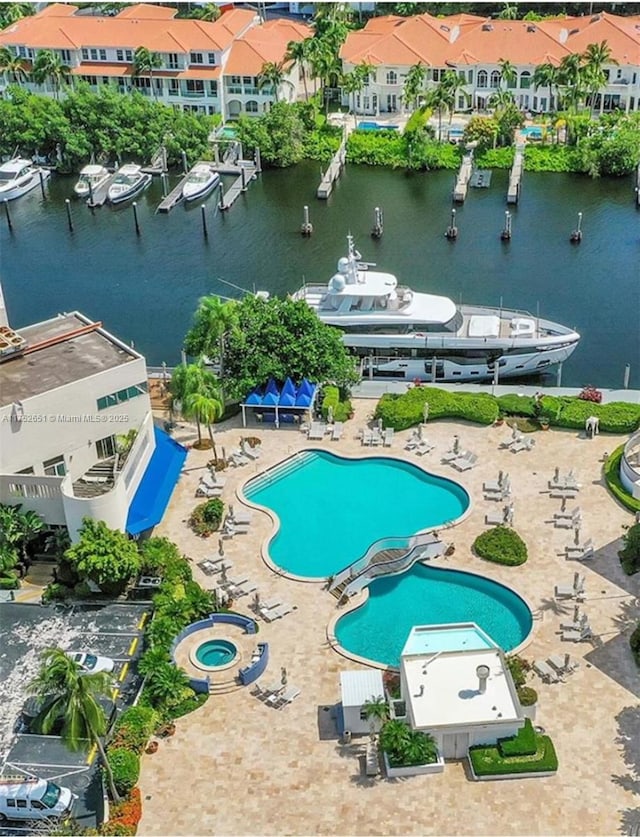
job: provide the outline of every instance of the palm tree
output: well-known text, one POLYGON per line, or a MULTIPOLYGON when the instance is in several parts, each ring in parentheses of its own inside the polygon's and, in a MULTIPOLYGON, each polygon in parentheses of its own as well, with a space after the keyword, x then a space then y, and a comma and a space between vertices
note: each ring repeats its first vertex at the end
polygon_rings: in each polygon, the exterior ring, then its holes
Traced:
POLYGON ((343 92, 347 94, 350 103, 349 108, 354 117, 354 124, 357 124, 356 105, 356 94, 362 91, 365 83, 363 76, 354 70, 344 75, 341 80, 341 85, 343 92))
POLYGON ((373 737, 375 733, 379 731, 382 726, 389 718, 389 708, 386 699, 382 696, 378 695, 366 700, 362 706, 362 710, 366 720, 370 721, 371 735, 373 737))
POLYGON ((45 524, 42 518, 34 510, 28 510, 25 512, 20 512, 18 519, 18 524, 20 528, 21 546, 23 563, 28 564, 27 546, 33 540, 45 529, 45 524))
POLYGON ((189 354, 204 357, 215 360, 219 363, 219 376, 221 380, 221 387, 224 393, 224 380, 225 368, 224 361, 226 338, 237 328, 237 311, 235 301, 231 300, 224 301, 218 296, 207 296, 201 298, 194 316, 194 324, 188 333, 185 342, 185 349, 189 354))
POLYGON ((559 71, 559 79, 564 88, 564 97, 572 109, 574 113, 577 113, 579 104, 584 97, 584 75, 581 60, 581 55, 577 53, 573 53, 563 57, 560 64, 559 71))
POLYGON ((533 84, 535 88, 544 87, 548 87, 549 93, 549 110, 552 110, 554 103, 557 108, 557 92, 554 99, 553 90, 557 86, 559 79, 559 70, 552 64, 548 62, 537 66, 532 77, 533 84))
POLYGON ((516 67, 507 59, 500 59, 498 63, 500 70, 501 82, 504 81, 507 87, 515 87, 518 76, 516 67))
MULTIPOLYGON (((613 58, 611 49, 605 39, 600 43, 592 43, 587 46, 581 57, 584 64, 583 70, 587 86, 590 94, 591 102, 590 109, 592 115, 596 96, 600 89, 606 85, 607 79, 604 69, 605 65, 610 64, 618 65, 618 61, 613 58)), ((604 105, 604 96, 601 96, 600 103, 600 114, 602 114, 604 105)))
POLYGON ((420 96, 424 91, 424 87, 426 76, 426 68, 420 63, 411 66, 406 76, 403 88, 403 99, 406 106, 410 106, 413 102, 414 108, 418 106, 418 100, 420 96))
POLYGON ((153 71, 162 67, 163 63, 161 56, 156 52, 151 51, 144 46, 140 46, 134 51, 133 71, 133 75, 136 79, 142 76, 149 76, 151 91, 155 99, 155 89, 153 83, 153 71))
POLYGON ((199 9, 198 18, 203 21, 210 22, 214 22, 220 18, 221 14, 220 7, 214 3, 207 3, 199 9))
POLYGON ((306 63, 309 57, 309 46, 311 39, 309 38, 299 41, 290 41, 287 45, 287 49, 284 58, 284 62, 293 62, 297 63, 299 67, 304 89, 305 101, 308 101, 307 72, 307 67, 306 63))
POLYGON ((65 744, 72 750, 84 749, 89 741, 96 746, 106 773, 111 795, 114 801, 120 801, 114 782, 112 770, 105 753, 102 740, 107 724, 105 713, 97 698, 110 696, 112 685, 107 673, 83 673, 79 665, 59 648, 48 648, 43 651, 41 657, 42 664, 38 674, 28 687, 28 691, 42 700, 46 705, 39 723, 42 733, 48 734, 59 719, 63 720, 61 736, 65 744))
POLYGON ((0 50, 0 72, 8 79, 19 85, 21 81, 25 81, 28 75, 24 69, 23 59, 15 54, 7 47, 2 47, 0 50))
POLYGON ((284 61, 278 62, 265 62, 262 66, 258 79, 258 87, 261 89, 265 87, 271 87, 273 91, 274 99, 277 102, 280 87, 285 79, 284 61))
POLYGON ((54 97, 58 100, 60 87, 62 83, 68 81, 70 74, 70 69, 67 65, 63 64, 60 58, 50 50, 40 50, 33 65, 32 74, 34 81, 38 84, 44 84, 50 79, 54 90, 54 97))
POLYGON ((156 668, 148 674, 146 684, 146 691, 154 704, 159 705, 175 706, 191 693, 187 676, 182 670, 170 663, 166 663, 156 668))
POLYGON ((188 394, 183 406, 183 413, 196 421, 198 433, 198 444, 202 445, 201 424, 206 424, 208 431, 215 461, 217 462, 217 451, 212 430, 212 424, 224 414, 224 406, 222 400, 215 391, 204 383, 203 388, 188 394))
POLYGON ((513 94, 507 90, 498 90, 492 94, 488 100, 489 106, 496 109, 505 109, 512 106, 515 106, 515 102, 513 94))
POLYGON ((451 125, 452 118, 454 113, 458 95, 461 91, 468 103, 470 99, 469 94, 464 90, 466 83, 459 73, 453 70, 447 70, 441 80, 441 84, 445 87, 443 97, 449 113, 449 124, 451 125))
MULTIPOLYGON (((438 141, 442 143, 442 115, 445 110, 451 114, 455 105, 455 94, 453 91, 453 85, 446 79, 447 73, 437 86, 429 91, 426 98, 426 105, 431 108, 437 111, 438 117, 438 141)), ((457 74, 453 73, 457 77, 457 74)))
POLYGON ((21 19, 36 14, 35 4, 26 2, 17 2, 4 4, 0 8, 0 29, 7 27, 11 24, 16 22, 21 19))

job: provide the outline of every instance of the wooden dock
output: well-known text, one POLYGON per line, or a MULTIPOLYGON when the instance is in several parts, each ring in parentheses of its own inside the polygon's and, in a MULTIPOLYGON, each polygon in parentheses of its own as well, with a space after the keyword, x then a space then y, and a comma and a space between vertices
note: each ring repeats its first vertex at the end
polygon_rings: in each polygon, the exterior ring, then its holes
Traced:
POLYGON ((92 198, 88 198, 86 202, 88 207, 92 209, 103 206, 106 201, 108 191, 116 176, 117 172, 116 170, 99 188, 92 190, 92 198))
POLYGON ((464 154, 460 168, 456 180, 453 193, 453 200, 458 203, 463 203, 466 198, 469 184, 473 169, 473 149, 464 154))
POLYGON ((233 204, 242 192, 246 191, 250 182, 256 175, 257 169, 253 161, 239 160, 237 165, 224 165, 217 167, 217 171, 222 174, 235 174, 239 175, 228 190, 224 193, 219 204, 219 208, 223 211, 230 209, 233 204))
POLYGON ((346 162, 346 146, 348 135, 346 128, 343 133, 343 137, 339 147, 322 177, 321 182, 317 190, 317 199, 328 199, 332 191, 334 184, 340 176, 346 162))
MULTIPOLYGON (((180 180, 176 186, 166 195, 158 206, 156 212, 168 213, 183 200, 182 191, 188 177, 194 169, 190 169, 180 180)), ((214 171, 220 171, 215 165, 209 161, 199 161, 196 165, 203 165, 207 166, 214 171)))
POLYGON ((524 154, 525 148, 524 144, 518 144, 516 147, 513 165, 510 172, 507 196, 507 204, 517 204, 519 200, 521 189, 521 184, 524 167, 524 154))

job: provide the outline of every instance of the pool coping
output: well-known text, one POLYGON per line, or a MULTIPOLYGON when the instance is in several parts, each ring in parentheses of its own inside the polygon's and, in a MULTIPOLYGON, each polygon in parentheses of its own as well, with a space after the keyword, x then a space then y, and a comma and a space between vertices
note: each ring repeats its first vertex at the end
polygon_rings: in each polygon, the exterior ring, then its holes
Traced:
MULTIPOLYGON (((369 590, 368 585, 352 598, 344 609, 334 613, 329 622, 326 629, 326 637, 331 648, 342 656, 355 662, 386 671, 400 672, 399 667, 366 658, 352 652, 340 644, 335 633, 337 622, 344 616, 364 606, 369 598, 369 590)), ((530 611, 532 620, 531 629, 521 643, 508 652, 503 650, 497 641, 490 637, 495 642, 505 656, 517 655, 530 644, 534 636, 536 624, 535 612, 527 598, 508 584, 472 570, 438 566, 429 561, 417 562, 427 566, 432 566, 439 569, 474 575, 480 578, 491 581, 504 587, 522 600, 530 611)), ((403 570, 399 573, 389 573, 389 575, 398 575, 407 570, 403 570)))
MULTIPOLYGON (((438 532, 447 530, 462 523, 471 512, 474 506, 474 499, 465 486, 453 479, 436 474, 417 463, 404 458, 382 454, 376 450, 367 451, 366 455, 357 455, 342 453, 337 453, 324 447, 304 447, 290 454, 275 464, 256 474, 249 476, 238 485, 235 494, 239 501, 249 507, 265 513, 271 519, 273 530, 261 543, 260 554, 267 567, 280 576, 298 582, 320 584, 327 584, 334 574, 322 577, 305 577, 294 574, 277 565, 272 561, 267 548, 281 527, 279 516, 270 509, 247 498, 244 492, 245 486, 250 482, 267 474, 303 453, 311 453, 324 452, 336 457, 352 461, 373 458, 385 459, 414 467, 439 480, 451 482, 467 494, 469 502, 467 508, 459 517, 438 526, 431 526, 405 536, 409 538, 425 532, 434 531, 438 532)), ((367 547, 360 557, 366 553, 373 543, 381 538, 376 538, 367 547)), ((342 572, 346 567, 337 571, 342 572)), ((390 535, 382 537, 394 537, 390 535)))

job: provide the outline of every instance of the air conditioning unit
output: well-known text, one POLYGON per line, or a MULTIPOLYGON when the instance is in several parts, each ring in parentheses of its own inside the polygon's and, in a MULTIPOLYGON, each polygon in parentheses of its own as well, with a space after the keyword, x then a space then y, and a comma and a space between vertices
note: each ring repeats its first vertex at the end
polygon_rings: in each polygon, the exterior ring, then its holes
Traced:
POLYGON ((493 25, 490 23, 486 23, 481 26, 482 31, 493 31, 493 25))

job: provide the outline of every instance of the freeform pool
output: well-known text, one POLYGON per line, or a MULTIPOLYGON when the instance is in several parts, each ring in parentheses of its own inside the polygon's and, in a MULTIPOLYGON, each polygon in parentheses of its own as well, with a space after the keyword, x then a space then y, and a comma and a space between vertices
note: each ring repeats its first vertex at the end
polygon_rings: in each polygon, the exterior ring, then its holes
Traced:
POLYGON ((358 130, 371 131, 388 130, 392 130, 397 131, 399 128, 399 126, 395 124, 390 124, 378 123, 374 121, 359 121, 358 124, 358 130))
MULTIPOLYGON (((484 577, 469 573, 417 564, 401 575, 382 577, 369 584, 369 598, 365 604, 340 618, 335 627, 335 634, 341 646, 352 653, 383 664, 397 666, 411 628, 417 625, 474 622, 505 651, 510 651, 525 640, 532 628, 532 614, 524 600, 507 587, 484 577)), ((466 631, 461 631, 457 647, 451 648, 451 636, 444 637, 448 650, 460 650, 484 641, 479 633, 475 638, 466 631)), ((438 644, 438 633, 428 639, 431 644, 429 651, 443 650, 438 644)))
POLYGON ((222 639, 213 639, 200 643, 191 654, 191 659, 194 664, 203 669, 220 669, 225 668, 233 664, 238 653, 237 647, 231 641, 222 639))
POLYGON ((348 459, 323 451, 301 451, 279 466, 249 482, 244 489, 245 496, 251 501, 269 508, 279 516, 280 528, 269 544, 269 554, 273 562, 283 569, 298 576, 320 578, 334 574, 360 558, 374 541, 387 536, 410 536, 421 530, 435 528, 460 517, 469 506, 469 496, 462 486, 449 480, 429 474, 416 466, 396 459, 380 457, 348 459))

